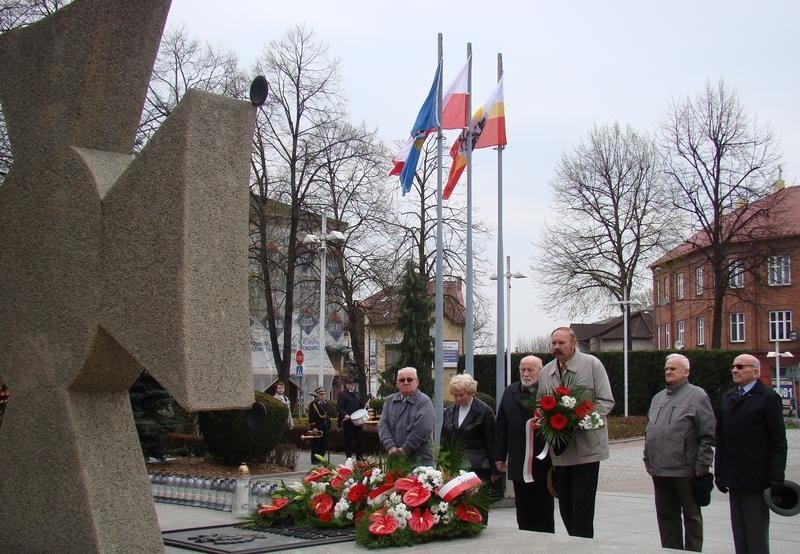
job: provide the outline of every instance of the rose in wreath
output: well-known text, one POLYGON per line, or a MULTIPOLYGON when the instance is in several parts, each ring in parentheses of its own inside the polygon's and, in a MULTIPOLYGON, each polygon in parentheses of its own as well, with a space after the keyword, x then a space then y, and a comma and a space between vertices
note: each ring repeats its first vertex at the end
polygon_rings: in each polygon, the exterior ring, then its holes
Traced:
POLYGON ((571 389, 565 386, 561 385, 555 388, 555 393, 560 396, 570 396, 572 393, 571 389))

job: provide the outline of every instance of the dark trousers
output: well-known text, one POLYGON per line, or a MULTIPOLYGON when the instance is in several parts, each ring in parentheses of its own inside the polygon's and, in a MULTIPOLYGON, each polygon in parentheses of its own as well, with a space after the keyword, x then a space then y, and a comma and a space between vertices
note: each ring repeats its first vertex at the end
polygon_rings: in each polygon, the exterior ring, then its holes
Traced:
POLYGON ((703 540, 703 522, 700 508, 695 501, 692 489, 692 482, 695 477, 663 477, 653 476, 656 512, 662 548, 666 548, 701 552, 703 540))
POLYGON ((362 428, 353 424, 350 420, 348 420, 343 422, 342 427, 344 447, 346 457, 350 458, 354 452, 357 460, 363 459, 363 437, 362 428))
POLYGON ((520 530, 554 533, 554 500, 547 488, 546 482, 538 483, 526 483, 522 481, 513 481, 517 523, 520 530))
POLYGON ((560 515, 569 535, 582 537, 593 538, 593 522, 599 471, 599 462, 569 466, 554 466, 554 485, 558 495, 560 515))
POLYGON ((325 434, 320 438, 311 440, 311 463, 315 465, 320 463, 316 458, 317 454, 324 457, 327 450, 327 434, 325 434))
POLYGON ((730 489, 729 494, 730 516, 736 554, 765 554, 769 552, 769 509, 764 501, 762 492, 742 489, 730 489))

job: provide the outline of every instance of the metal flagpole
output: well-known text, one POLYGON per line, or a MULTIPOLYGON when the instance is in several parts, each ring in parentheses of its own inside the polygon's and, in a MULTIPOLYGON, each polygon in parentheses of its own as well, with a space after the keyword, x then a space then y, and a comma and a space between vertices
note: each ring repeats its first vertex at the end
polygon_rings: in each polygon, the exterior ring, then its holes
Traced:
MULTIPOLYGON (((442 33, 438 33, 438 56, 439 78, 437 97, 437 194, 436 262, 435 305, 435 344, 434 354, 435 380, 434 387, 435 428, 434 443, 437 448, 440 441, 440 434, 443 418, 443 302, 443 252, 442 207, 443 182, 442 177, 442 162, 443 158, 442 145, 443 138, 441 125, 442 109, 442 90, 443 42, 442 33)), ((420 368, 421 371, 426 371, 430 368, 420 368)))
MULTIPOLYGON (((505 344, 504 323, 504 285, 501 277, 504 273, 503 268, 504 255, 503 250, 503 204, 502 181, 502 157, 503 147, 498 145, 498 196, 497 200, 498 210, 497 255, 497 303, 496 370, 496 392, 495 397, 500 399, 505 387, 505 375, 504 366, 505 362, 504 351, 505 344)), ((497 61, 498 83, 503 73, 502 62, 502 54, 498 52, 497 61)))
POLYGON ((327 217, 323 214, 321 218, 320 253, 320 302, 319 325, 319 366, 318 370, 319 380, 319 386, 324 388, 324 365, 323 361, 325 353, 325 330, 326 312, 325 308, 326 298, 326 281, 327 271, 326 252, 327 246, 326 242, 327 234, 327 217))
POLYGON ((472 218, 472 145, 473 139, 471 122, 472 118, 472 44, 467 42, 468 70, 468 81, 466 122, 467 126, 466 138, 467 158, 467 225, 466 262, 466 313, 464 334, 465 374, 474 375, 474 306, 473 302, 474 288, 472 218))

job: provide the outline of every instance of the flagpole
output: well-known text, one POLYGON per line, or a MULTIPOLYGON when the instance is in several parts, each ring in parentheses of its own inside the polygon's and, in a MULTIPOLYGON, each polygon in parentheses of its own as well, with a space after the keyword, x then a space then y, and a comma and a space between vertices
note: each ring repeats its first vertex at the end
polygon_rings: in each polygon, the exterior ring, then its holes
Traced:
MULTIPOLYGON (((443 35, 438 33, 438 56, 439 80, 437 96, 437 205, 436 246, 435 320, 434 354, 435 380, 434 384, 435 408, 434 444, 438 448, 440 441, 440 435, 443 418, 443 394, 444 388, 443 377, 443 241, 442 218, 442 198, 443 190, 442 167, 443 155, 442 142, 443 138, 441 122, 442 114, 443 35)), ((428 368, 419 368, 424 372, 428 368)))
MULTIPOLYGON (((504 295, 504 281, 502 277, 504 273, 503 263, 504 259, 503 242, 503 198, 502 175, 502 160, 503 146, 497 146, 498 158, 498 182, 497 186, 498 194, 497 202, 498 208, 497 258, 497 315, 496 326, 497 330, 496 343, 496 391, 495 398, 500 398, 505 388, 505 357, 504 353, 505 343, 504 312, 505 308, 504 295)), ((502 53, 497 54, 498 83, 503 76, 502 59, 502 53)))
POLYGON ((467 42, 468 70, 467 109, 466 113, 467 123, 467 223, 466 264, 466 313, 464 334, 465 374, 474 375, 474 307, 473 303, 474 288, 472 217, 472 146, 473 139, 471 126, 472 112, 472 44, 467 42))

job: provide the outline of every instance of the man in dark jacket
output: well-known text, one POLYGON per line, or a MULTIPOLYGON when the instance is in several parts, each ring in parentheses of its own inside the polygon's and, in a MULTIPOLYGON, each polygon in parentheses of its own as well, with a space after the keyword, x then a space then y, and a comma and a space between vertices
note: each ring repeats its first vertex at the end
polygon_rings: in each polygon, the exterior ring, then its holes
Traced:
POLYGON ((783 484, 787 453, 787 445, 780 397, 760 381, 760 361, 752 355, 743 354, 736 357, 731 368, 733 382, 736 386, 722 395, 717 426, 715 464, 715 480, 720 492, 729 493, 731 521, 736 553, 769 553, 769 511, 763 499, 763 490, 768 487, 779 487, 783 484))
POLYGON ((337 397, 338 424, 342 431, 346 457, 349 459, 354 451, 357 460, 363 460, 363 443, 362 428, 353 424, 351 420, 351 416, 355 411, 365 408, 362 402, 355 390, 355 381, 351 376, 344 377, 345 389, 340 392, 337 397))
POLYGON ((541 359, 535 356, 525 356, 519 364, 520 381, 511 384, 504 391, 498 412, 495 430, 495 463, 499 471, 507 471, 514 488, 517 523, 520 530, 525 530, 554 533, 554 501, 547 487, 547 475, 552 463, 548 454, 542 461, 535 457, 542 452, 545 445, 544 437, 538 431, 533 433, 532 443, 527 439, 530 435, 528 423, 532 416, 532 406, 537 396, 542 364, 541 359))
POLYGON ((320 432, 319 438, 311 439, 311 463, 315 464, 319 463, 315 455, 324 456, 327 449, 327 436, 329 432, 331 421, 326 400, 326 393, 324 387, 318 387, 312 394, 314 399, 309 405, 308 411, 310 431, 317 430, 320 432))

